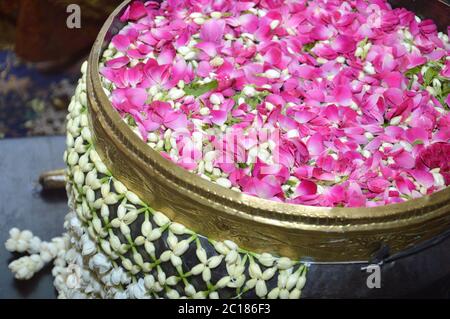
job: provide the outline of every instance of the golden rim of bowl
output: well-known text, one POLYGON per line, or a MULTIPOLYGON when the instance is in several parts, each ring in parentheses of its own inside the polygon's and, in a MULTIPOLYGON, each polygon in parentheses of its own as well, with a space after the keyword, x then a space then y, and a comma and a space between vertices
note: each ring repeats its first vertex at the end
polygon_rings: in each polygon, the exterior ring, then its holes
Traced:
MULTIPOLYGON (((436 228, 449 227, 450 221, 446 218, 450 211, 450 188, 446 188, 432 194, 400 203, 376 207, 343 208, 339 207, 317 207, 277 202, 252 196, 222 187, 182 168, 171 161, 166 159, 150 147, 128 127, 114 108, 103 89, 99 71, 99 62, 107 41, 118 32, 123 24, 118 23, 117 19, 131 0, 126 0, 112 13, 103 26, 94 44, 89 58, 88 77, 88 97, 91 107, 94 135, 105 135, 96 139, 96 144, 113 143, 114 147, 127 148, 122 150, 130 157, 120 159, 121 163, 131 163, 142 166, 142 170, 155 170, 161 172, 164 177, 168 179, 167 183, 177 187, 191 197, 197 199, 202 198, 205 202, 221 212, 223 218, 237 219, 242 222, 240 227, 243 234, 252 230, 244 227, 265 226, 262 228, 267 232, 279 233, 279 229, 285 229, 289 234, 293 231, 306 231, 305 236, 320 236, 326 243, 326 237, 334 241, 352 237, 351 241, 371 239, 365 233, 369 234, 378 241, 383 241, 382 237, 372 236, 378 234, 389 233, 421 227, 429 221, 435 222, 445 217, 445 221, 433 228, 433 234, 437 232, 436 228), (97 125, 103 126, 103 130, 95 129, 97 125), (215 203, 220 203, 220 208, 215 207, 215 203)), ((291 256, 304 256, 303 252, 293 252, 289 249, 280 249, 280 243, 272 236, 268 236, 269 240, 262 238, 261 245, 242 240, 243 244, 257 251, 268 250, 278 252, 282 251, 291 256), (272 239, 278 242, 271 246, 272 239)), ((120 170, 118 178, 150 204, 155 200, 154 196, 145 196, 149 193, 137 187, 136 179, 144 177, 135 175, 124 168, 120 170), (128 179, 135 182, 127 185, 128 179)), ((172 213, 172 218, 176 221, 182 221, 199 233, 218 239, 227 239, 230 233, 222 234, 216 230, 213 234, 200 223, 193 224, 192 220, 184 217, 179 219, 172 213)), ((115 176, 118 159, 112 158, 100 150, 100 155, 115 176)), ((409 241, 402 246, 407 246, 414 243, 411 238, 419 237, 416 242, 430 237, 423 231, 416 236, 408 235, 409 241)), ((210 219, 212 214, 204 209, 197 221, 210 219)), ((352 258, 366 259, 369 253, 366 252, 352 258)), ((355 254, 341 252, 342 256, 355 254)), ((231 237, 239 242, 239 236, 231 237)), ((293 245, 290 241, 284 245, 293 245)), ((345 249, 345 245, 340 245, 341 249, 345 249)), ((327 257, 318 257, 323 261, 327 257)), ((297 248, 303 246, 298 242, 297 248)), ((365 246, 372 246, 368 242, 365 246)))

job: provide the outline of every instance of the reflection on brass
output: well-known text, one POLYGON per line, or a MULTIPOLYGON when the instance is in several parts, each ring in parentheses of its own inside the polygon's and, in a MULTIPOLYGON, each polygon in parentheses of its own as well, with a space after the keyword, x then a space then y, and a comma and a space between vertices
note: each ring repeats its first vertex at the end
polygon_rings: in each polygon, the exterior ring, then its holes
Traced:
POLYGON ((48 171, 41 174, 39 178, 39 182, 44 190, 55 190, 64 189, 65 187, 66 180, 65 173, 65 169, 62 169, 58 170, 48 171))
POLYGON ((224 188, 187 171, 161 156, 158 152, 147 146, 126 124, 112 105, 103 91, 99 73, 99 57, 111 38, 122 26, 116 18, 130 1, 125 1, 108 19, 100 33, 91 52, 87 80, 87 87, 91 128, 94 134, 94 142, 97 151, 114 176, 153 207, 165 213, 173 220, 183 224, 201 234, 217 240, 231 239, 242 247, 258 252, 268 252, 295 258, 308 257, 316 261, 345 261, 368 260, 375 251, 384 244, 389 246, 392 254, 432 237, 450 227, 450 187, 428 196, 393 205, 370 208, 337 208, 315 207, 282 203, 258 198, 224 188))

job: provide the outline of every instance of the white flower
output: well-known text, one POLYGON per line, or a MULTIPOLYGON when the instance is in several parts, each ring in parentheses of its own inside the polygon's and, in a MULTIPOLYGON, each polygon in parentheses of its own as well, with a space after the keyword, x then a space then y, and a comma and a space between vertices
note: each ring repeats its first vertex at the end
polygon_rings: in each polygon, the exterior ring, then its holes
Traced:
POLYGON ((280 289, 281 288, 276 287, 275 288, 271 290, 267 296, 268 299, 277 299, 279 295, 280 289))
POLYGON ((270 25, 270 29, 273 30, 277 28, 279 26, 280 22, 279 20, 274 20, 272 21, 271 21, 270 25))
POLYGON ((128 299, 128 293, 124 291, 119 291, 115 293, 114 298, 115 299, 128 299))
POLYGON ((156 224, 161 227, 169 223, 170 221, 165 215, 160 212, 156 212, 153 214, 153 218, 156 224))
POLYGON ((232 184, 230 180, 226 178, 221 177, 216 180, 216 183, 221 186, 227 188, 231 188, 232 186, 232 184))
POLYGON ((125 194, 126 198, 132 203, 136 205, 141 205, 142 203, 142 202, 136 194, 132 192, 128 191, 125 194))
POLYGON ((224 63, 224 59, 219 56, 214 57, 210 62, 210 65, 214 67, 218 67, 222 65, 224 63))
POLYGON ((114 285, 118 285, 121 283, 124 272, 122 267, 115 267, 111 272, 111 281, 113 284, 114 285))
POLYGON ((256 93, 256 91, 254 87, 250 86, 245 86, 242 92, 247 96, 249 97, 253 97, 256 93))
POLYGON ((306 283, 306 277, 307 276, 304 275, 300 276, 298 280, 296 285, 296 289, 302 290, 304 287, 306 283))
POLYGON ((301 290, 300 290, 296 288, 291 291, 289 295, 289 299, 299 299, 301 295, 301 290))
POLYGON ((179 242, 174 246, 173 252, 176 256, 180 256, 182 255, 188 250, 189 246, 189 241, 187 240, 183 240, 179 242))
POLYGON ((264 72, 264 76, 270 79, 275 79, 280 77, 280 72, 277 71, 273 69, 269 69, 264 72))
POLYGON ((169 227, 170 231, 177 235, 181 235, 186 233, 187 230, 185 226, 181 224, 177 223, 173 222, 175 223, 171 223, 171 225, 169 227))
POLYGON ((221 99, 220 98, 217 94, 213 93, 212 95, 211 93, 210 99, 209 99, 211 103, 217 105, 221 103, 221 99))
POLYGON ((112 265, 108 258, 103 254, 102 253, 98 253, 92 257, 89 262, 90 269, 91 268, 97 268, 100 274, 104 274, 105 273, 109 270, 111 269, 112 265))
POLYGON ((42 269, 45 264, 44 263, 39 255, 35 254, 34 255, 22 257, 10 263, 8 267, 14 274, 16 279, 21 280, 27 280, 31 278, 34 274, 42 269))
POLYGON ((222 17, 222 13, 217 11, 213 11, 215 12, 211 12, 210 16, 214 19, 220 19, 222 17))
POLYGON ((172 100, 176 100, 184 96, 185 95, 185 91, 181 89, 173 88, 169 90, 168 97, 172 100))
POLYGON ((376 73, 375 69, 371 63, 370 62, 366 62, 366 63, 363 68, 364 71, 369 74, 372 75, 376 73))
POLYGON ((96 246, 94 242, 92 240, 86 239, 82 244, 82 255, 84 255, 84 256, 93 254, 96 250, 96 246))
POLYGON ((266 284, 264 280, 258 280, 256 284, 255 290, 258 297, 262 298, 262 297, 266 296, 267 292, 267 288, 266 284))
POLYGON ((287 269, 291 267, 292 267, 293 263, 289 258, 285 257, 282 257, 278 259, 277 264, 278 268, 281 269, 287 269))
POLYGON ((132 284, 127 287, 127 290, 129 295, 131 299, 142 299, 146 298, 146 291, 144 281, 144 279, 140 278, 137 283, 132 284))

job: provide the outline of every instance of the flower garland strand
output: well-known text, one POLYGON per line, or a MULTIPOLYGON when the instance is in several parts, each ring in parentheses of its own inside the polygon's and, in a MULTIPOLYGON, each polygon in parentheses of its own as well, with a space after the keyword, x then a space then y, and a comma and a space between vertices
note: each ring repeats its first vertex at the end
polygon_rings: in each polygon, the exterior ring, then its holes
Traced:
POLYGON ((67 149, 64 155, 67 166, 67 187, 70 211, 65 220, 66 233, 59 239, 51 240, 56 243, 63 241, 65 245, 50 248, 50 255, 43 254, 49 249, 38 249, 43 243, 29 231, 11 230, 11 237, 5 244, 10 251, 33 253, 31 257, 26 256, 12 262, 10 266, 18 279, 28 279, 43 267, 43 262, 35 257, 38 250, 47 262, 54 258, 54 283, 60 298, 212 298, 299 298, 306 282, 308 264, 267 253, 258 254, 245 250, 229 240, 221 242, 202 236, 171 220, 162 213, 154 210, 128 189, 110 173, 95 150, 88 122, 86 91, 86 75, 87 63, 82 68, 83 75, 70 104, 67 120, 67 149))

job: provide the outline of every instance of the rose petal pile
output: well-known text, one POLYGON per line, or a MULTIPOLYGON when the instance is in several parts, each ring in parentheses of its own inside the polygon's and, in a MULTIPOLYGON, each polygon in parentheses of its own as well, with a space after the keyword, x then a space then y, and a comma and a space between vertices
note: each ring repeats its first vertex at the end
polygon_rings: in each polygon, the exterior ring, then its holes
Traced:
POLYGON ((450 184, 450 97, 450 47, 447 34, 438 33, 432 20, 421 20, 405 9, 393 9, 385 0, 327 0, 293 1, 271 0, 251 1, 167 0, 161 4, 152 1, 131 3, 121 18, 127 24, 112 40, 101 62, 105 91, 126 122, 153 148, 179 165, 225 187, 263 198, 304 205, 353 207, 387 205, 430 194, 450 184))

